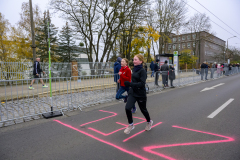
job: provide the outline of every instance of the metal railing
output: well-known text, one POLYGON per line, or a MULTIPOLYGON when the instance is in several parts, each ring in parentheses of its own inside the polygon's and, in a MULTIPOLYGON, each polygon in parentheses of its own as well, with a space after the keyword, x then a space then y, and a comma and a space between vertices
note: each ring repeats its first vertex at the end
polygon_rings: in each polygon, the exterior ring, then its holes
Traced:
MULTIPOLYGON (((53 109, 63 112, 67 110, 75 110, 90 106, 115 100, 116 90, 116 84, 114 81, 114 74, 105 74, 103 75, 84 76, 68 77, 57 77, 51 78, 53 109)), ((42 113, 50 112, 51 106, 50 92, 48 88, 43 88, 42 84, 37 79, 33 85, 34 89, 32 91, 28 88, 32 80, 30 79, 23 80, 4 80, 0 81, 4 85, 0 87, 0 125, 6 126, 10 124, 41 118, 42 113)), ((175 80, 173 80, 173 84, 175 87, 179 87, 201 81, 201 73, 195 72, 187 72, 175 71, 175 80)), ((161 91, 165 88, 169 88, 163 86, 163 74, 168 75, 168 72, 155 72, 152 78, 152 72, 147 72, 148 77, 146 82, 150 92, 156 92, 161 91), (156 80, 156 75, 160 77, 156 80)), ((216 79, 225 76, 239 74, 239 69, 236 67, 227 72, 222 69, 207 70, 209 72, 202 72, 202 74, 208 73, 208 79, 216 79)), ((49 86, 49 78, 43 78, 44 83, 49 86)), ((170 81, 167 77, 168 83, 170 87, 170 81)))
MULTIPOLYGON (((114 63, 112 62, 77 62, 77 66, 72 66, 72 63, 62 63, 54 62, 52 63, 51 64, 51 71, 52 77, 71 77, 72 75, 72 70, 76 70, 78 72, 78 76, 90 75, 109 74, 113 74, 114 72, 113 67, 114 69, 114 63)), ((3 80, 10 80, 25 79, 29 79, 33 77, 32 72, 33 74, 33 66, 32 62, 0 62, 0 79, 3 80)), ((49 64, 45 62, 40 62, 42 70, 46 72, 45 79, 48 76, 49 64)))

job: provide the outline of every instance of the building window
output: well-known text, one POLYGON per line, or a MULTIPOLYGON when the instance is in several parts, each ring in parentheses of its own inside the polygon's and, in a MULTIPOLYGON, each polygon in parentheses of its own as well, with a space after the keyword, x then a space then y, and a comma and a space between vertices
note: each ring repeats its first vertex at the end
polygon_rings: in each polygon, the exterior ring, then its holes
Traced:
POLYGON ((194 34, 192 36, 194 40, 196 38, 196 34, 194 34))
POLYGON ((181 48, 181 44, 178 45, 179 51, 181 48))
POLYGON ((208 47, 207 43, 205 43, 205 47, 208 47))
POLYGON ((181 37, 178 37, 178 41, 181 41, 181 37))
POLYGON ((193 47, 195 47, 195 42, 193 42, 193 47))
POLYGON ((182 40, 185 40, 185 36, 182 36, 182 40))
POLYGON ((187 47, 190 48, 191 46, 191 44, 189 43, 187 43, 187 47))
POLYGON ((174 44, 173 46, 173 50, 175 50, 176 49, 176 45, 174 44))
POLYGON ((164 48, 164 45, 161 47, 164 48))
POLYGON ((168 50, 171 50, 171 45, 169 43, 168 48, 168 50))
POLYGON ((183 43, 182 46, 183 50, 185 47, 185 43, 183 43))
POLYGON ((188 34, 187 39, 190 40, 190 35, 189 36, 188 34))
POLYGON ((176 38, 173 38, 173 42, 176 42, 176 38))

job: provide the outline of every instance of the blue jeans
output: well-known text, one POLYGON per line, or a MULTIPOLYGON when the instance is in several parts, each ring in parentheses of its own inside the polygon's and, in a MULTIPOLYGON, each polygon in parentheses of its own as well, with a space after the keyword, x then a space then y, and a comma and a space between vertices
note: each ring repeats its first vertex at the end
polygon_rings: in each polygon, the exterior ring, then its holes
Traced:
POLYGON ((122 99, 127 97, 122 95, 126 90, 128 92, 129 91, 129 87, 126 87, 120 86, 119 90, 118 90, 116 95, 116 99, 122 99))
POLYGON ((151 77, 154 77, 154 73, 156 72, 152 71, 151 77))

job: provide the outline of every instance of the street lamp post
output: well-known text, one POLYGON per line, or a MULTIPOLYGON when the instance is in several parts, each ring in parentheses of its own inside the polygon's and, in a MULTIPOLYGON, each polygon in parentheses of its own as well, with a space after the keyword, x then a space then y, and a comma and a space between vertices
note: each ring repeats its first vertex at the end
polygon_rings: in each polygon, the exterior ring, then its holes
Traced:
POLYGON ((227 47, 224 54, 224 64, 225 62, 225 56, 226 52, 228 49, 228 39, 230 39, 235 37, 237 36, 234 36, 227 39, 227 47))

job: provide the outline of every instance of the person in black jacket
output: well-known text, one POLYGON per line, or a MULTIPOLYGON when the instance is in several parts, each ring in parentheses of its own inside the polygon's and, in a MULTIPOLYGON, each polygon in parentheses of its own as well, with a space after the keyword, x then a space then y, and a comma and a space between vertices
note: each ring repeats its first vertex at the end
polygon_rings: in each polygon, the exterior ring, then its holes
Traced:
POLYGON ((127 116, 129 125, 124 131, 125 134, 129 134, 135 127, 133 123, 132 113, 131 110, 136 101, 137 102, 142 113, 146 119, 147 123, 145 130, 147 131, 151 130, 151 129, 153 122, 150 118, 148 111, 146 107, 147 98, 146 95, 146 91, 145 87, 147 75, 145 70, 143 68, 143 64, 144 58, 142 55, 138 54, 139 55, 134 56, 134 62, 133 60, 134 66, 134 67, 132 75, 132 82, 125 81, 124 83, 127 88, 129 85, 130 89, 128 95, 128 99, 126 104, 125 109, 127 116))
POLYGON ((36 61, 34 61, 33 72, 34 78, 31 83, 29 87, 29 89, 34 89, 32 86, 35 81, 35 80, 40 78, 40 82, 42 83, 42 87, 45 88, 49 87, 47 86, 46 86, 41 78, 41 73, 42 71, 44 75, 45 74, 44 70, 43 72, 40 66, 40 58, 36 58, 36 61))
POLYGON ((155 85, 158 86, 160 85, 158 85, 159 73, 160 70, 159 65, 159 59, 157 59, 155 64, 154 65, 155 79, 155 85))
POLYGON ((173 81, 175 78, 175 70, 174 65, 171 65, 169 71, 169 78, 171 86, 171 88, 175 88, 173 85, 173 81))
POLYGON ((201 80, 203 80, 204 75, 206 67, 206 66, 205 62, 206 64, 205 60, 201 65, 200 69, 201 67, 201 80))

